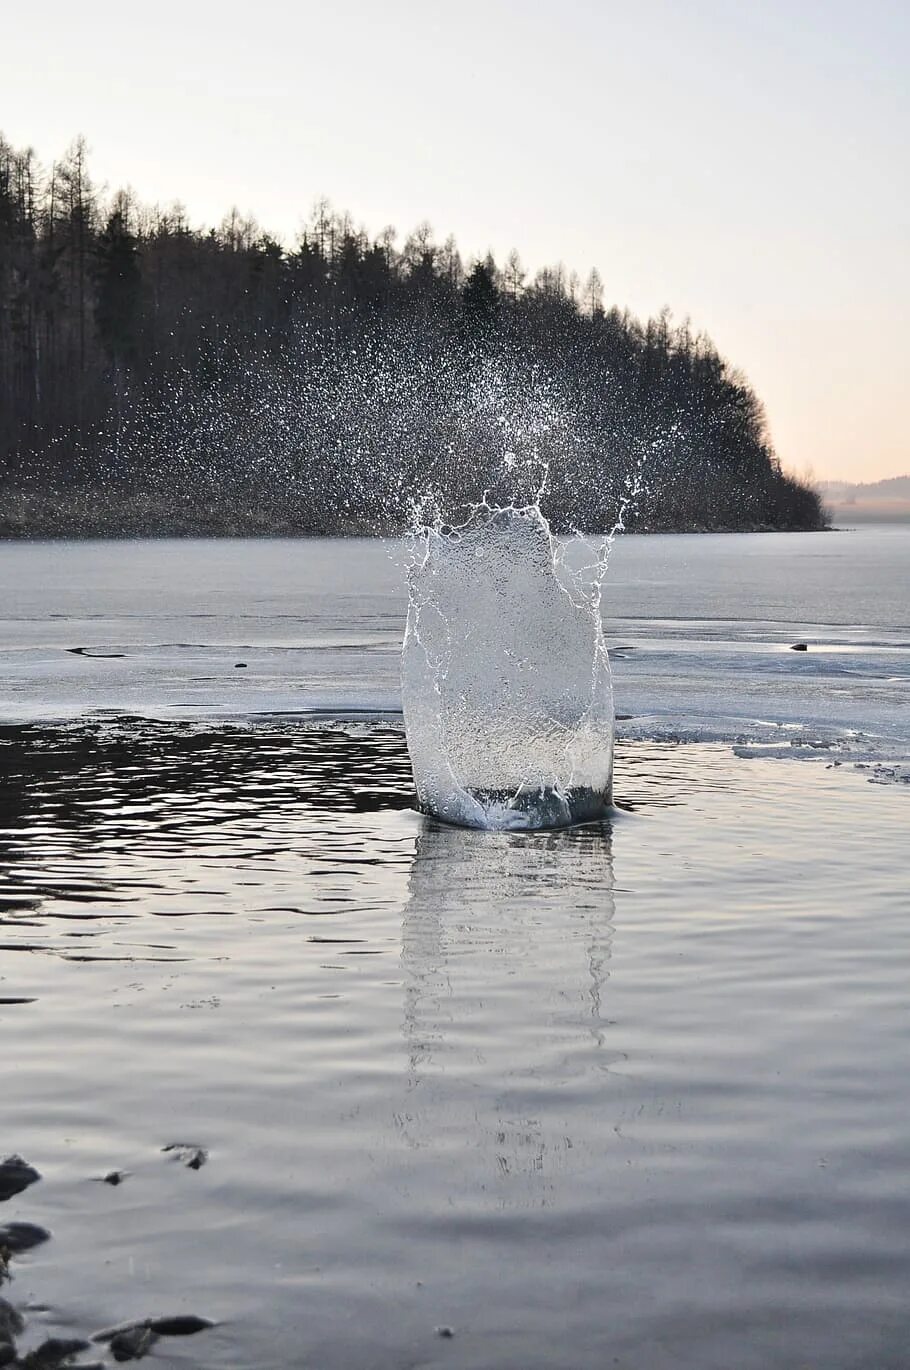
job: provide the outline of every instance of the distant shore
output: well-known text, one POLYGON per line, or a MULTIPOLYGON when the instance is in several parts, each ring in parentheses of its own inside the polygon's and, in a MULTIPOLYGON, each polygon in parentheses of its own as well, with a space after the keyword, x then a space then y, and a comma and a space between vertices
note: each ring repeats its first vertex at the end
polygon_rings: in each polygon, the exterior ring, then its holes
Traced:
MULTIPOLYGON (((176 538, 397 536, 401 528, 377 522, 369 528, 356 519, 319 527, 294 506, 244 506, 239 501, 218 501, 92 490, 80 490, 64 493, 0 492, 0 541, 38 540, 176 538)), ((709 533, 811 531, 756 523, 714 524, 707 520, 675 523, 641 523, 628 531, 643 533, 709 533)))

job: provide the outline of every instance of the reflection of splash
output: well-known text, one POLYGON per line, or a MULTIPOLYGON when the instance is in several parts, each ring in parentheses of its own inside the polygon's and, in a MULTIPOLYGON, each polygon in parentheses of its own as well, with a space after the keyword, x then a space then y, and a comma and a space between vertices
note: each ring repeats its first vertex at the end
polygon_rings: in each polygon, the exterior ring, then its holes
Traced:
POLYGON ((601 827, 550 833, 483 833, 428 823, 419 838, 403 926, 404 1039, 407 1056, 407 1096, 397 1121, 410 1145, 446 1153, 458 1147, 459 1202, 531 1207, 549 1203, 554 1183, 561 1172, 581 1170, 608 1126, 600 1115, 612 1056, 603 1002, 612 935, 613 881, 610 831, 601 827))

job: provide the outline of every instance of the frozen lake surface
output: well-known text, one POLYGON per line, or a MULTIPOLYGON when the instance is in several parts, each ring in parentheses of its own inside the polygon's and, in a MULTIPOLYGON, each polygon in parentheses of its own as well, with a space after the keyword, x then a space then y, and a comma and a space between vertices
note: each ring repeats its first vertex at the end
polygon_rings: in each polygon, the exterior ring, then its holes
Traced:
MULTIPOLYGON (((353 717, 400 710, 399 661, 406 602, 399 549, 368 540, 239 540, 0 544, 0 720, 58 719, 111 710, 149 717, 236 717, 314 712, 353 717)), ((605 617, 619 711, 625 734, 796 743, 835 740, 859 756, 892 759, 910 754, 910 525, 890 525, 837 533, 627 537, 617 540, 606 586, 605 617), (790 650, 797 641, 808 644, 805 653, 790 650)))
POLYGON ((910 531, 897 528, 828 535, 628 538, 617 545, 606 597, 622 735, 615 762, 618 809, 611 824, 551 834, 494 834, 442 827, 415 814, 396 685, 405 595, 388 548, 364 542, 196 542, 0 545, 0 1157, 18 1150, 42 1172, 41 1182, 0 1204, 0 1220, 42 1223, 52 1240, 13 1260, 3 1295, 26 1312, 22 1351, 51 1335, 82 1337, 125 1319, 189 1312, 215 1320, 213 1330, 157 1343, 153 1358, 172 1367, 351 1370, 644 1370, 905 1370, 909 1337, 910 885, 910 531), (206 1164, 194 1171, 161 1149, 178 1142, 206 1149, 206 1164))

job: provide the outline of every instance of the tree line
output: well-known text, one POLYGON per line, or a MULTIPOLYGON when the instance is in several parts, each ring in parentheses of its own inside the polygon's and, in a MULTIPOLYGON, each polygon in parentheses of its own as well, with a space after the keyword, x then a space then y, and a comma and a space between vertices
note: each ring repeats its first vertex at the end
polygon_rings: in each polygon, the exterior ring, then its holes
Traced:
POLYGON ((140 523, 168 522, 167 507, 182 504, 187 532, 227 518, 232 530, 383 531, 401 524, 416 490, 430 484, 454 508, 483 492, 504 455, 550 466, 546 498, 559 526, 609 527, 624 496, 632 496, 625 524, 645 528, 818 528, 826 516, 817 492, 784 472, 770 445, 762 403, 703 333, 673 322, 667 310, 645 322, 604 303, 604 285, 596 269, 582 282, 559 265, 528 274, 515 250, 500 265, 491 256, 465 264, 452 237, 440 244, 426 223, 401 240, 392 227, 373 236, 320 200, 292 249, 234 210, 208 231, 191 227, 181 206, 145 207, 129 190, 105 194, 92 182, 84 139, 48 168, 0 137, 0 502, 23 492, 107 501, 113 519, 145 497, 140 523))

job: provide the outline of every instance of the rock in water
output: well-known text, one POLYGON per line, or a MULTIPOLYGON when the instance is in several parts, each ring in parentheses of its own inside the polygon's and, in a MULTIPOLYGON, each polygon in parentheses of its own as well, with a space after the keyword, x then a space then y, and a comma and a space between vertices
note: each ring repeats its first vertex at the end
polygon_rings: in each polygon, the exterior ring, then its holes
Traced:
POLYGON ((124 1338, 131 1339, 134 1335, 144 1331, 150 1331, 156 1336, 189 1336, 216 1326, 210 1319, 194 1315, 175 1315, 167 1317, 152 1317, 126 1322, 110 1328, 104 1329, 93 1336, 93 1341, 97 1343, 109 1342, 113 1348, 115 1342, 124 1338))
POLYGON ((201 1169, 208 1159, 208 1149, 193 1144, 173 1143, 162 1147, 163 1152, 174 1156, 189 1168, 195 1170, 201 1169))
POLYGON ((162 1336, 184 1336, 193 1335, 201 1331, 210 1329, 215 1325, 211 1320, 193 1315, 176 1315, 171 1317, 153 1318, 148 1322, 153 1331, 162 1336))
POLYGON ((157 1335, 148 1324, 141 1324, 117 1333, 110 1341, 111 1353, 116 1361, 121 1362, 133 1359, 139 1359, 145 1356, 157 1340, 157 1335))
POLYGON ((482 505, 460 529, 430 528, 417 541, 418 552, 409 574, 409 607, 402 659, 402 690, 407 739, 420 806, 427 812, 454 823, 487 828, 542 828, 601 819, 611 807, 614 714, 610 670, 600 617, 601 564, 573 572, 538 507, 495 509, 482 505))
POLYGON ((0 1246, 7 1249, 14 1254, 24 1252, 50 1239, 50 1232, 43 1228, 33 1224, 22 1222, 13 1222, 0 1227, 0 1246))
POLYGON ((7 1200, 16 1195, 41 1178, 39 1172, 17 1155, 13 1155, 0 1162, 0 1201, 7 1200))
POLYGON ((90 1345, 86 1340, 78 1339, 50 1338, 23 1358, 21 1365, 23 1370, 59 1370, 70 1362, 73 1357, 88 1349, 90 1345))

